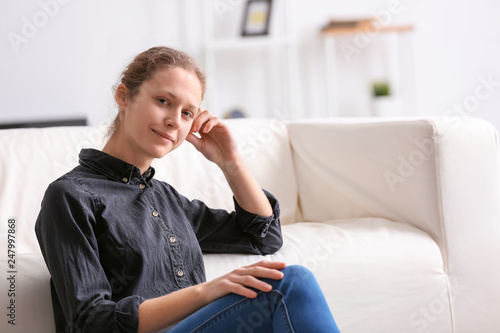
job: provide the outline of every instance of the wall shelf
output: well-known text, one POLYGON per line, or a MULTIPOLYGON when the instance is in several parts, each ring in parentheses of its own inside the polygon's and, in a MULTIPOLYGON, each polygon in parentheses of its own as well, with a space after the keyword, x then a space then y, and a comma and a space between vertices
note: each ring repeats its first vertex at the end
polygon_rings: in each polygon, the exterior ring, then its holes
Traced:
MULTIPOLYGON (((408 33, 414 30, 413 25, 406 24, 406 25, 376 26, 366 26, 348 28, 344 27, 340 28, 324 28, 321 32, 324 42, 324 52, 326 68, 327 102, 328 116, 339 116, 338 96, 337 87, 337 62, 335 49, 337 38, 347 36, 364 35, 373 38, 380 34, 394 34, 398 37, 397 42, 400 53, 407 53, 401 57, 399 53, 396 58, 398 74, 397 84, 395 84, 398 95, 404 95, 402 101, 406 103, 406 109, 414 108, 414 82, 413 61, 412 57, 413 53, 413 47, 411 39, 406 47, 402 47, 401 38, 403 34, 409 38, 411 34, 408 33)), ((413 114, 415 110, 409 110, 413 114)))
POLYGON ((274 1, 271 20, 276 19, 276 15, 280 15, 284 24, 283 31, 271 31, 269 35, 225 38, 217 38, 214 33, 214 24, 213 10, 210 6, 209 1, 203 1, 202 12, 204 20, 204 54, 205 70, 209 87, 205 102, 208 108, 218 111, 217 72, 217 59, 221 56, 221 52, 234 52, 255 50, 267 52, 264 60, 269 63, 266 68, 272 69, 270 75, 263 75, 264 79, 263 85, 267 85, 270 97, 267 102, 267 117, 273 117, 272 111, 276 106, 273 100, 278 94, 275 87, 279 85, 282 98, 280 108, 287 108, 286 114, 297 114, 297 103, 296 98, 298 70, 296 44, 294 36, 293 15, 294 0, 284 0, 282 1, 274 1), (278 57, 281 52, 285 57, 278 57))

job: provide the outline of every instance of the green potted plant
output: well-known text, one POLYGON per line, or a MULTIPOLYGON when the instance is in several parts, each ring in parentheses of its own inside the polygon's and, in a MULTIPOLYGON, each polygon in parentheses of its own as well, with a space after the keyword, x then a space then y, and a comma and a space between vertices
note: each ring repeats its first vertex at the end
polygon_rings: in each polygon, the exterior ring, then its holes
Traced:
POLYGON ((390 96, 391 94, 390 83, 387 81, 373 81, 372 85, 373 89, 373 96, 375 97, 386 96, 390 96))
POLYGON ((395 104, 391 89, 391 83, 387 80, 376 80, 372 82, 372 92, 373 116, 395 116, 395 104))

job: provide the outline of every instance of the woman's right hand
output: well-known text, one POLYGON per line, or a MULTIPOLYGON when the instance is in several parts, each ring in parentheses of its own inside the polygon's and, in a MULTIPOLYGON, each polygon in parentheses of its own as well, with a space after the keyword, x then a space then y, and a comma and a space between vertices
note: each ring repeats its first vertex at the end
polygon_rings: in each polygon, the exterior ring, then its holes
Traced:
POLYGON ((279 280, 283 278, 283 274, 280 270, 287 266, 285 262, 264 261, 259 262, 236 269, 229 273, 203 284, 204 293, 207 303, 209 303, 228 294, 233 293, 250 298, 254 298, 258 295, 254 289, 265 292, 272 291, 272 286, 258 279, 268 279, 279 280))

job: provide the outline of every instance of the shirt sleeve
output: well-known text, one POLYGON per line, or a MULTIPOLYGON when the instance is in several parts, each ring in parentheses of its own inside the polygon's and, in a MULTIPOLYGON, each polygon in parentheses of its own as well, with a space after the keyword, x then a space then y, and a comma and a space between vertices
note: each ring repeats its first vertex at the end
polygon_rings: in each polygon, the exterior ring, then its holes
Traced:
POLYGON ((270 217, 266 217, 250 213, 243 209, 233 196, 235 210, 229 213, 226 210, 209 208, 205 203, 199 200, 190 200, 176 192, 174 188, 170 188, 178 199, 187 217, 191 223, 195 232, 203 253, 244 253, 265 255, 273 253, 280 249, 283 243, 280 222, 280 210, 278 200, 271 194, 267 191, 263 190, 272 207, 273 213, 270 217))
POLYGON ((136 333, 138 328, 138 309, 141 302, 146 300, 139 296, 126 297, 120 300, 114 301, 112 295, 112 288, 100 263, 96 238, 92 227, 96 222, 94 217, 95 199, 77 181, 59 180, 50 185, 45 194, 42 205, 35 227, 36 234, 46 263, 51 276, 53 286, 66 321, 66 328, 73 332, 132 332, 136 333))

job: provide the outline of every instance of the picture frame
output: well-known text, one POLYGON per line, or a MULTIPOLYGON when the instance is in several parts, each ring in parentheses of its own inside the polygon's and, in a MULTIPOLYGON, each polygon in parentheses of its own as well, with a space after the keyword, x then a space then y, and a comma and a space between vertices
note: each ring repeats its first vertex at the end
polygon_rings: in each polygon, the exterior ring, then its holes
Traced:
POLYGON ((272 0, 248 0, 246 4, 244 14, 241 33, 242 36, 263 36, 269 34, 269 29, 270 19, 272 8, 272 0))

